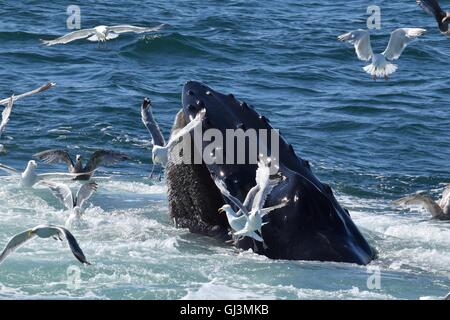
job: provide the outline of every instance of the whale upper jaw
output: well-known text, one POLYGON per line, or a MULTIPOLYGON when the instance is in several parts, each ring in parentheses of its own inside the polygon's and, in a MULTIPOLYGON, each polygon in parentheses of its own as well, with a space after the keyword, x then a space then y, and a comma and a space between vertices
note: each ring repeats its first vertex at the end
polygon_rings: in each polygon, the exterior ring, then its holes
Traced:
MULTIPOLYGON (((288 205, 271 213, 264 217, 264 222, 270 222, 262 228, 264 244, 245 238, 237 243, 238 247, 245 249, 251 248, 258 253, 278 259, 333 261, 367 264, 375 257, 375 252, 369 245, 351 219, 347 211, 340 206, 328 185, 321 183, 312 172, 309 163, 296 155, 292 146, 279 136, 279 171, 284 178, 282 182, 275 187, 267 199, 265 206, 278 205, 284 198, 289 200, 288 205)), ((245 102, 237 101, 233 95, 220 93, 199 82, 189 81, 183 86, 182 103, 185 119, 192 119, 201 109, 206 108, 206 118, 203 125, 203 130, 214 128, 224 133, 226 129, 273 129, 268 120, 245 102)), ((212 176, 221 176, 230 192, 243 202, 249 189, 255 185, 255 176, 257 164, 210 164, 205 165, 212 176)), ((202 150, 210 143, 203 142, 202 150)), ((268 149, 270 155, 271 145, 269 141, 268 149)), ((247 154, 250 148, 246 148, 247 154)))

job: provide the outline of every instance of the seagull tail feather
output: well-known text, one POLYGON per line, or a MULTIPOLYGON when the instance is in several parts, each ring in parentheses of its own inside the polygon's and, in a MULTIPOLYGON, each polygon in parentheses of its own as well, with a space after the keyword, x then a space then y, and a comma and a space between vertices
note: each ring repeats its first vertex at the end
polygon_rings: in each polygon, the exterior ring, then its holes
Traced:
POLYGON ((389 62, 384 65, 380 67, 375 66, 373 63, 362 68, 369 74, 380 78, 393 74, 397 70, 398 66, 389 62))

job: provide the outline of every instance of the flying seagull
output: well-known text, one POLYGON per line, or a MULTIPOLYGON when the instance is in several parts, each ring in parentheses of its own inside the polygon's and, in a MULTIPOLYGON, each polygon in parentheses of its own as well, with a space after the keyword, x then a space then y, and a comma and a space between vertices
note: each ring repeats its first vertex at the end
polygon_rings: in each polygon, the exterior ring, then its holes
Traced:
MULTIPOLYGON (((4 132, 9 121, 13 106, 15 101, 20 99, 46 90, 56 85, 53 83, 49 83, 36 89, 19 95, 18 96, 12 95, 11 97, 4 99, 0 100, 0 105, 4 105, 5 107, 1 115, 2 116, 0 126, 0 139, 4 132)), ((0 151, 4 149, 4 146, 0 144, 0 151)))
POLYGON ((234 235, 241 236, 247 236, 252 238, 257 241, 263 242, 263 238, 260 236, 262 227, 266 224, 261 221, 263 217, 274 210, 281 208, 288 204, 286 200, 278 205, 264 208, 264 204, 268 196, 276 185, 280 182, 280 178, 270 178, 270 168, 263 162, 259 161, 256 173, 256 186, 249 190, 243 203, 228 191, 224 182, 216 177, 214 179, 216 185, 223 195, 240 210, 236 213, 228 204, 223 206, 219 209, 219 213, 226 213, 230 226, 234 231, 234 235), (257 230, 260 234, 256 233, 257 230))
POLYGON ((180 138, 189 133, 197 127, 201 125, 206 115, 206 109, 200 110, 194 119, 191 120, 186 126, 172 134, 168 142, 166 143, 160 129, 153 116, 152 111, 151 99, 145 98, 141 106, 141 115, 142 121, 148 130, 152 137, 153 146, 152 153, 152 160, 154 164, 159 164, 165 167, 168 161, 168 153, 174 145, 178 142, 180 138))
POLYGON ((92 41, 105 42, 105 41, 117 38, 120 34, 129 32, 138 33, 155 32, 161 29, 165 25, 163 24, 155 27, 150 28, 146 27, 140 27, 129 25, 124 25, 108 26, 102 25, 89 29, 83 29, 71 32, 61 37, 57 38, 53 40, 41 40, 43 44, 49 46, 57 44, 65 44, 76 40, 83 39, 87 38, 87 40, 92 41))
POLYGON ((76 155, 76 162, 74 163, 68 152, 64 150, 55 149, 51 149, 34 154, 33 157, 41 160, 48 164, 64 162, 68 165, 69 172, 77 174, 82 173, 86 173, 83 175, 79 175, 74 178, 74 180, 89 180, 100 165, 111 165, 120 161, 129 160, 129 156, 123 153, 107 150, 98 150, 93 153, 87 164, 83 167, 81 155, 76 155))
MULTIPOLYGON (((52 82, 50 82, 38 88, 25 93, 19 95, 15 95, 12 97, 14 102, 18 100, 32 95, 38 93, 45 91, 55 86, 56 84, 52 82)), ((2 105, 7 106, 11 97, 10 97, 0 100, 0 105, 2 105)))
POLYGON ((429 195, 421 193, 404 197, 393 202, 397 205, 416 206, 422 206, 427 212, 431 214, 434 219, 445 220, 450 220, 450 185, 447 185, 443 192, 441 199, 436 202, 429 195))
POLYGON ((97 189, 98 185, 94 182, 86 183, 80 187, 75 195, 68 186, 60 184, 49 182, 44 182, 45 185, 49 187, 55 197, 70 211, 70 215, 66 222, 65 227, 67 228, 72 226, 75 222, 79 221, 83 213, 82 207, 85 201, 87 201, 97 189))
POLYGON ((2 114, 2 120, 0 124, 0 139, 2 135, 6 128, 7 123, 8 125, 10 115, 12 111, 13 103, 14 105, 14 100, 13 96, 11 96, 7 105, 3 111, 2 114))
POLYGON ((386 81, 389 76, 397 70, 398 66, 390 62, 399 59, 403 51, 410 42, 416 38, 424 34, 427 30, 419 28, 399 28, 392 32, 387 48, 380 54, 373 53, 370 38, 370 33, 366 30, 361 29, 352 31, 339 36, 337 40, 346 41, 353 44, 358 58, 363 61, 373 61, 370 65, 363 67, 366 72, 372 76, 374 80, 383 77, 386 81))
POLYGON ((51 237, 63 241, 63 237, 67 240, 70 248, 75 258, 83 264, 90 265, 90 264, 86 259, 83 252, 75 238, 70 231, 62 227, 53 225, 41 225, 25 231, 16 235, 11 239, 9 241, 2 253, 0 255, 0 264, 13 252, 28 241, 32 239, 37 236, 41 238, 49 238, 51 237))
POLYGON ((42 182, 46 180, 62 178, 75 178, 80 174, 64 173, 51 173, 37 174, 36 172, 37 164, 35 160, 30 160, 27 165, 26 169, 22 172, 20 172, 15 169, 5 165, 0 164, 0 169, 13 176, 19 177, 20 181, 19 186, 25 188, 32 188, 36 184, 42 182))
POLYGON ((432 16, 434 16, 438 24, 438 27, 441 33, 447 36, 450 36, 449 24, 450 22, 450 12, 443 11, 440 6, 438 0, 416 0, 417 4, 427 13, 432 16))

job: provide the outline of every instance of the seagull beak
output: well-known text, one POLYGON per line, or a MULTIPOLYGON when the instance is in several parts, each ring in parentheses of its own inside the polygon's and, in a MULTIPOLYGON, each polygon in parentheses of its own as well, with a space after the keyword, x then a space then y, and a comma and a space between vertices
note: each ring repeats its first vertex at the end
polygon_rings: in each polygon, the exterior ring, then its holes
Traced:
POLYGON ((33 235, 33 231, 31 230, 29 230, 28 233, 28 237, 31 237, 33 235))
POLYGON ((218 211, 219 214, 221 214, 225 213, 225 210, 223 208, 219 208, 218 211))

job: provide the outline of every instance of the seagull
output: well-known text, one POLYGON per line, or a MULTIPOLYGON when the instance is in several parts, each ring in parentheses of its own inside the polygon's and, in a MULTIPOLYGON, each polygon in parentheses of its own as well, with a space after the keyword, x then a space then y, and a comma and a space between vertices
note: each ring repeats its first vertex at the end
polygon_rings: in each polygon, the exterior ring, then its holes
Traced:
POLYGON ((92 41, 105 42, 105 41, 117 38, 120 34, 129 32, 138 33, 155 32, 161 29, 165 24, 159 24, 161 25, 151 28, 145 27, 141 27, 129 25, 124 25, 108 26, 102 25, 89 29, 81 29, 67 34, 61 37, 57 38, 53 40, 41 40, 44 45, 50 46, 58 44, 65 44, 76 40, 83 39, 87 38, 87 40, 92 41))
MULTIPOLYGON (((38 88, 34 90, 21 94, 17 96, 13 95, 11 97, 4 99, 0 100, 0 105, 4 105, 6 107, 5 108, 2 113, 2 119, 0 125, 0 139, 4 132, 9 121, 10 116, 12 111, 13 105, 15 101, 28 96, 47 90, 52 87, 56 84, 51 82, 38 88)), ((0 144, 0 151, 4 149, 4 146, 0 144)))
POLYGON ((58 239, 62 241, 63 236, 68 241, 70 249, 77 260, 83 264, 90 265, 90 264, 86 259, 83 252, 75 238, 70 231, 65 228, 59 226, 51 225, 41 225, 25 231, 14 236, 8 243, 0 255, 0 264, 13 252, 28 241, 32 239, 36 236, 43 238, 48 238, 52 237, 56 240, 58 239))
MULTIPOLYGON (((5 130, 7 125, 9 121, 10 114, 11 114, 14 101, 13 96, 11 96, 7 105, 3 111, 2 114, 2 120, 0 124, 0 138, 5 130)), ((3 145, 0 144, 0 148, 3 149, 3 145)))
POLYGON ((55 197, 62 202, 62 204, 70 211, 70 215, 64 227, 68 228, 72 226, 75 222, 79 221, 83 213, 82 207, 85 201, 87 201, 97 189, 98 185, 94 182, 83 184, 78 190, 76 196, 69 187, 65 185, 48 182, 44 182, 45 185, 49 187, 55 197))
POLYGON ((33 157, 41 160, 48 164, 64 162, 68 165, 68 172, 77 174, 82 173, 86 173, 83 175, 79 175, 74 178, 74 180, 89 180, 100 165, 110 165, 120 161, 129 160, 129 156, 123 153, 106 150, 96 150, 92 155, 88 163, 83 167, 81 155, 76 155, 76 160, 75 164, 66 150, 52 149, 33 154, 33 157))
MULTIPOLYGON (((27 92, 22 94, 13 96, 13 102, 17 101, 18 100, 32 95, 38 93, 45 91, 55 86, 56 84, 52 82, 50 82, 38 88, 27 92)), ((11 97, 10 97, 0 100, 0 105, 2 105, 7 106, 11 97)))
POLYGON ((152 137, 153 146, 152 153, 152 160, 154 164, 159 164, 165 167, 168 161, 168 153, 174 145, 178 142, 180 138, 189 133, 197 127, 201 125, 206 115, 206 109, 200 110, 194 119, 191 120, 186 126, 172 134, 168 142, 166 143, 159 127, 153 117, 151 109, 152 107, 150 99, 145 98, 141 106, 141 116, 143 124, 145 125, 152 137))
POLYGON ((399 28, 392 32, 387 48, 380 54, 374 54, 372 50, 369 31, 360 29, 349 32, 339 36, 337 40, 346 41, 353 44, 358 58, 363 61, 367 61, 372 60, 371 64, 362 68, 369 74, 372 75, 373 79, 375 80, 380 77, 384 77, 384 79, 388 81, 388 77, 397 70, 398 66, 390 62, 399 59, 403 51, 410 42, 416 38, 424 34, 427 30, 419 28, 399 28))
POLYGON ((441 199, 436 202, 429 195, 421 193, 404 197, 393 202, 398 205, 408 205, 406 206, 417 205, 422 206, 426 211, 432 215, 433 219, 444 220, 450 220, 450 185, 447 185, 444 190, 441 199))
POLYGON ((31 188, 35 185, 49 179, 68 178, 72 178, 77 177, 77 174, 69 173, 53 173, 37 174, 36 172, 37 164, 35 160, 30 160, 27 165, 26 169, 22 173, 13 168, 2 164, 0 164, 0 169, 13 176, 19 177, 20 181, 19 186, 25 188, 31 188))
POLYGON ((450 36, 449 24, 450 22, 450 12, 443 11, 440 6, 438 1, 434 0, 416 0, 417 4, 427 13, 432 16, 434 16, 437 21, 440 32, 446 36, 450 36))
POLYGON ((270 179, 270 168, 263 162, 259 160, 256 175, 256 186, 250 189, 243 203, 228 191, 224 182, 216 177, 214 179, 216 185, 223 195, 240 210, 236 212, 227 204, 221 207, 218 211, 220 213, 226 213, 229 224, 234 231, 234 235, 241 236, 248 236, 259 242, 264 242, 262 237, 260 236, 262 227, 266 224, 262 222, 262 218, 269 213, 275 210, 283 207, 287 205, 287 201, 284 201, 280 204, 271 207, 263 208, 266 200, 268 196, 276 185, 281 181, 278 178, 274 179, 270 179), (257 235, 256 231, 260 232, 257 235))

